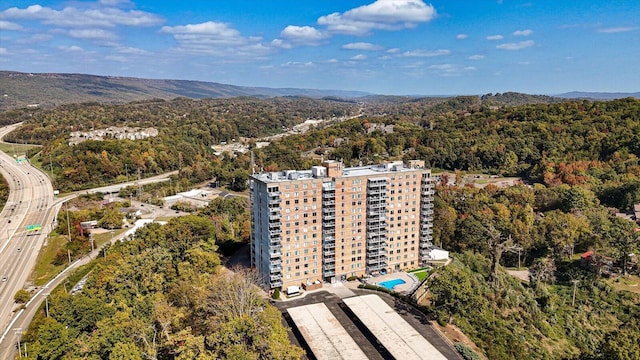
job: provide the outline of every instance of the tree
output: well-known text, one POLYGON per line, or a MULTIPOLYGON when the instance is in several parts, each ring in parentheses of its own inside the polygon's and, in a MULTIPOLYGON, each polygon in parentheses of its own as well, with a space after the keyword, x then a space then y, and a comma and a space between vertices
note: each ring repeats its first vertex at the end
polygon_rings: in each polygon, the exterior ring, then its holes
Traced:
POLYGON ((448 266, 438 269, 434 275, 428 281, 428 288, 433 297, 432 303, 438 310, 442 309, 448 314, 448 322, 451 323, 453 315, 462 312, 474 293, 469 274, 463 270, 453 266, 448 266))
POLYGON ((615 217, 612 220, 609 232, 607 236, 609 240, 609 243, 617 255, 618 258, 622 264, 623 275, 627 275, 627 263, 630 254, 638 250, 640 242, 640 235, 635 231, 636 225, 631 221, 623 218, 615 217))
POLYGON ((640 359, 640 327, 638 323, 635 319, 624 325, 617 330, 607 335, 601 350, 601 359, 612 360, 635 360, 640 359))
POLYGON ((14 300, 16 303, 23 304, 29 301, 31 297, 31 293, 25 289, 21 289, 16 292, 14 296, 14 300))
POLYGON ((138 349, 133 343, 127 342, 119 342, 115 344, 109 357, 109 360, 143 360, 138 349))

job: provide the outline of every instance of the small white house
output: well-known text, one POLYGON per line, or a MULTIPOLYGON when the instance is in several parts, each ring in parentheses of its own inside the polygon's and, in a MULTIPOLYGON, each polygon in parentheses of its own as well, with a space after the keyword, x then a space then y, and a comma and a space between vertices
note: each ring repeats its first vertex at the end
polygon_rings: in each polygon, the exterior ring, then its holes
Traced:
POLYGON ((449 257, 449 252, 441 248, 437 247, 433 246, 435 247, 430 248, 429 253, 429 259, 432 260, 447 260, 449 257))

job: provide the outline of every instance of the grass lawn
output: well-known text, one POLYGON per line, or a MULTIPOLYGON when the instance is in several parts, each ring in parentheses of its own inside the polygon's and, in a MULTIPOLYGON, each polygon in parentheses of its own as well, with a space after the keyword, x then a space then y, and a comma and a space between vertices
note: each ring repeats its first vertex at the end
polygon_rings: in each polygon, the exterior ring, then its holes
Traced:
POLYGON ((416 277, 420 282, 425 279, 428 274, 428 272, 427 268, 418 268, 420 269, 416 269, 408 271, 406 272, 415 275, 416 277))
POLYGON ((640 277, 635 275, 631 275, 626 277, 621 277, 614 280, 608 280, 609 284, 613 287, 618 291, 628 291, 640 294, 640 277))
POLYGON ((40 145, 31 145, 4 143, 0 143, 0 151, 2 151, 10 155, 11 156, 17 156, 24 155, 28 149, 30 149, 40 147, 40 145))
POLYGON ((47 245, 42 248, 38 256, 34 271, 31 275, 30 279, 33 281, 36 286, 41 286, 45 284, 63 270, 67 264, 57 265, 58 266, 52 264, 59 249, 61 249, 67 241, 67 237, 60 235, 56 235, 49 238, 47 245))

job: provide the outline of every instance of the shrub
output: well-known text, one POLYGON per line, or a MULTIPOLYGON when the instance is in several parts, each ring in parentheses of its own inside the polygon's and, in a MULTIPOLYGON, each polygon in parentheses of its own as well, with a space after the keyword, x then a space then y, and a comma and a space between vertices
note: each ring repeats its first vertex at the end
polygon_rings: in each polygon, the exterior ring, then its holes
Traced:
POLYGON ((14 296, 14 300, 16 303, 23 304, 29 301, 31 297, 31 293, 25 289, 21 289, 16 292, 14 296))
POLYGON ((475 352, 469 347, 466 345, 460 342, 454 344, 454 348, 458 351, 465 360, 482 360, 482 358, 475 352))
POLYGON ((272 295, 272 299, 277 300, 280 298, 280 289, 278 288, 276 288, 273 293, 272 295))

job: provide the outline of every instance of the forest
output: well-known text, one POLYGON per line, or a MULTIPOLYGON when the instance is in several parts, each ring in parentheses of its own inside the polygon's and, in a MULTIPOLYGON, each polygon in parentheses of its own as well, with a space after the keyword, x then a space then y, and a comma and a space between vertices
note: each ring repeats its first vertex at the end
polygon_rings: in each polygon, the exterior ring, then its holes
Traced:
POLYGON ((234 237, 238 227, 242 227, 247 208, 238 206, 237 200, 219 200, 195 214, 174 218, 163 226, 154 224, 138 230, 133 241, 119 242, 105 249, 102 256, 77 272, 69 282, 68 290, 81 278, 86 276, 86 283, 80 291, 67 294, 67 288, 58 288, 49 295, 48 317, 45 311, 38 314, 23 338, 28 347, 28 359, 178 359, 299 359, 303 350, 290 343, 279 311, 269 303, 256 285, 257 276, 247 270, 228 271, 222 267, 218 247, 234 237))
MULTIPOLYGON (((600 360, 640 358, 639 294, 625 282, 638 274, 639 237, 634 222, 617 216, 640 202, 640 100, 631 98, 607 101, 527 99, 507 93, 480 97, 371 99, 362 103, 294 98, 262 99, 146 101, 126 105, 74 104, 51 110, 15 110, 0 114, 2 124, 25 120, 25 130, 11 134, 13 141, 42 143, 42 152, 29 154, 45 168, 53 167, 57 187, 70 190, 134 178, 138 168, 143 176, 179 169, 171 184, 154 185, 145 190, 149 201, 212 178, 231 190, 243 191, 250 172, 308 168, 324 159, 341 160, 348 166, 394 160, 423 159, 436 172, 447 171, 458 176, 473 172, 521 177, 526 184, 507 188, 438 185, 433 242, 455 253, 452 265, 435 270, 429 284, 431 295, 427 310, 442 324, 452 323, 462 329, 489 359, 513 359, 524 353, 534 359, 600 360), (363 116, 281 139, 247 153, 215 155, 209 146, 241 137, 258 137, 277 133, 308 118, 322 118, 359 114, 363 116), (69 147, 66 142, 69 131, 119 125, 159 128, 159 137, 133 141, 88 141, 69 147), (528 281, 519 281, 504 271, 504 266, 528 269, 528 281), (586 250, 594 254, 586 264, 579 259, 586 250)), ((129 358, 126 354, 160 358, 233 357, 220 349, 227 346, 250 358, 296 358, 300 350, 289 345, 278 349, 270 339, 286 335, 274 326, 274 336, 264 330, 278 321, 268 304, 258 303, 265 310, 248 317, 193 305, 204 298, 218 301, 220 280, 246 283, 246 277, 226 278, 219 273, 219 255, 226 241, 246 241, 247 208, 217 204, 193 215, 171 221, 166 227, 153 226, 138 233, 135 241, 117 245, 92 266, 88 290, 74 296, 61 293, 49 319, 40 318, 29 333, 31 342, 43 353, 71 339, 74 345, 57 354, 39 355, 41 359, 61 358, 65 354, 86 358, 129 358), (231 329, 269 346, 245 343, 221 332, 231 329), (154 307, 170 306, 171 319, 159 319, 154 307), (68 305, 77 299, 101 306, 68 305), (198 322, 210 314, 212 322, 198 322), (123 284, 113 279, 132 278, 123 284)), ((103 218, 106 213, 83 214, 103 218)))

